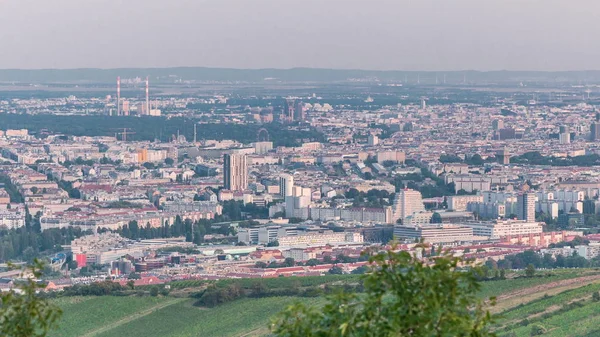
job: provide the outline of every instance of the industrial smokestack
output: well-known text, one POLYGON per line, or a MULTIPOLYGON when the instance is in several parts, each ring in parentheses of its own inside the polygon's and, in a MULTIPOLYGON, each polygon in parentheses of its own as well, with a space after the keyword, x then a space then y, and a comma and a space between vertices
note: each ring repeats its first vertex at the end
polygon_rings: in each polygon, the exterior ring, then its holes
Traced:
POLYGON ((146 82, 146 114, 149 115, 150 115, 149 97, 149 82, 148 77, 147 75, 146 82))
POLYGON ((120 88, 120 76, 118 76, 117 79, 117 115, 119 116, 121 115, 121 111, 120 88))

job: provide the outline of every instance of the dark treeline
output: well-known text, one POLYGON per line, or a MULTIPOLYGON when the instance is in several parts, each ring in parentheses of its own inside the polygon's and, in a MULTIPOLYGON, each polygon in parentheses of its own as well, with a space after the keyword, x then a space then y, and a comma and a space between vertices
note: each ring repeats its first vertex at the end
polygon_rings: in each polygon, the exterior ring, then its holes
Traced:
POLYGON ((87 234, 91 234, 91 231, 83 231, 79 228, 73 228, 73 227, 57 229, 49 229, 42 232, 32 226, 27 226, 22 228, 6 230, 6 229, 0 230, 0 261, 8 261, 17 259, 21 259, 30 262, 35 258, 45 254, 49 254, 61 251, 63 245, 67 245, 74 239, 87 234))
MULTIPOLYGON (((79 228, 73 228, 49 229, 42 232, 40 221, 40 212, 33 217, 25 207, 25 226, 20 228, 12 229, 8 229, 4 228, 0 229, 0 261, 3 262, 18 259, 30 262, 35 258, 40 257, 45 254, 49 254, 61 251, 63 245, 67 245, 74 239, 91 233, 91 231, 83 231, 79 228)), ((0 184, 2 182, 10 197, 11 202, 20 203, 24 201, 23 197, 17 189, 6 176, 0 174, 0 184)))
MULTIPOLYGON (((76 136, 113 136, 123 128, 132 128, 131 140, 141 140, 152 141, 156 139, 163 141, 169 141, 173 135, 179 134, 183 135, 189 140, 193 140, 194 126, 194 120, 180 117, 171 118, 159 117, 109 116, 70 116, 48 115, 6 114, 1 114, 0 123, 3 129, 19 129, 24 128, 38 134, 43 130, 52 133, 58 133, 76 136)), ((263 125, 251 124, 244 125, 234 124, 199 124, 197 128, 197 139, 213 139, 218 140, 231 139, 245 143, 257 141, 257 133, 262 127, 268 131, 270 140, 274 142, 274 146, 298 146, 304 141, 322 141, 324 136, 320 133, 313 129, 305 130, 291 130, 279 124, 267 124, 263 125)))
POLYGON ((381 207, 391 205, 391 203, 394 199, 395 193, 390 194, 387 190, 382 190, 372 189, 365 193, 354 188, 352 188, 345 192, 345 197, 353 200, 353 207, 381 207))
MULTIPOLYGON (((214 219, 202 219, 195 221, 188 219, 184 220, 178 215, 172 224, 167 223, 160 227, 151 227, 149 223, 143 224, 131 220, 128 225, 115 231, 124 237, 131 239, 145 239, 164 238, 185 236, 187 241, 199 244, 204 243, 204 235, 209 234, 219 234, 227 236, 235 235, 234 230, 229 224, 214 225, 221 222, 236 221, 241 221, 246 217, 252 219, 268 217, 268 209, 264 207, 259 207, 254 204, 244 204, 239 201, 225 201, 223 204, 223 214, 215 217, 214 219)), ((245 220, 240 223, 240 227, 247 227, 257 223, 250 220, 245 220)), ((103 232, 108 231, 107 229, 102 229, 98 232, 103 232)))
POLYGON ((8 176, 2 175, 0 175, 0 182, 9 195, 10 199, 11 202, 16 203, 22 203, 24 202, 23 197, 15 186, 13 185, 8 176))
POLYGON ((463 159, 455 155, 449 154, 442 154, 438 160, 442 163, 464 163, 468 165, 477 166, 481 166, 488 162, 492 162, 496 161, 496 157, 488 157, 485 161, 479 154, 475 154, 471 156, 467 157, 463 160, 463 159))
POLYGON ((98 296, 115 295, 120 294, 129 288, 122 286, 118 283, 110 281, 105 281, 101 282, 95 282, 88 285, 81 284, 77 284, 70 287, 66 287, 61 294, 63 296, 98 296))
MULTIPOLYGON (((204 235, 209 234, 233 235, 233 228, 227 225, 219 226, 217 229, 213 228, 214 220, 202 219, 195 221, 188 219, 184 220, 178 215, 172 225, 167 223, 160 227, 151 227, 149 223, 144 225, 140 224, 136 221, 131 221, 125 226, 114 231, 124 237, 135 240, 140 239, 146 239, 165 238, 185 236, 186 241, 201 245, 204 241, 204 235)), ((98 232, 104 232, 109 230, 102 229, 98 232)))
POLYGON ((470 194, 463 190, 455 191, 455 185, 453 182, 446 184, 443 178, 441 178, 425 168, 421 168, 421 174, 413 173, 402 175, 396 175, 392 183, 395 187, 396 192, 398 192, 402 189, 407 188, 417 190, 422 193, 423 198, 429 198, 446 196, 458 194, 459 195, 470 194), (428 179, 432 180, 433 183, 425 181, 428 179))
POLYGON ((265 281, 260 279, 255 281, 248 287, 243 287, 241 283, 236 282, 227 284, 219 283, 211 285, 204 290, 191 295, 198 300, 193 304, 197 306, 205 306, 212 307, 239 299, 245 297, 257 298, 286 296, 309 297, 317 297, 338 292, 342 290, 349 292, 362 292, 363 288, 362 281, 358 281, 356 284, 345 283, 338 285, 325 284, 324 286, 320 285, 307 286, 303 287, 299 281, 295 280, 287 283, 285 287, 269 287, 265 281))
POLYGON ((600 155, 594 154, 571 157, 561 158, 546 156, 541 155, 539 152, 528 152, 519 156, 511 157, 510 162, 518 164, 540 165, 561 166, 581 166, 586 167, 600 165, 600 155))
POLYGON ((490 261, 486 264, 492 269, 525 269, 530 265, 536 268, 544 268, 548 269, 561 268, 579 268, 600 267, 600 259, 598 258, 588 260, 581 256, 574 254, 569 256, 557 255, 554 257, 548 253, 541 255, 531 250, 529 250, 524 252, 513 255, 507 255, 504 259, 497 262, 493 261, 490 261))

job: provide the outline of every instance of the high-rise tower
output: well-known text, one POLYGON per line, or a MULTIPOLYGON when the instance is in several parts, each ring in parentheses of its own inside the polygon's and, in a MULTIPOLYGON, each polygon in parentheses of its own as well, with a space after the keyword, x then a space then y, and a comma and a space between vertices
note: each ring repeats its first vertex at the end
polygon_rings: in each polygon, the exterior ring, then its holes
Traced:
POLYGON ((146 79, 146 83, 145 81, 146 87, 146 92, 145 90, 146 98, 145 113, 146 115, 150 115, 149 97, 149 80, 147 75, 146 79))
POLYGON ((592 123, 590 128, 591 130, 591 139, 592 141, 596 141, 600 140, 600 113, 596 113, 595 120, 596 121, 592 123))
POLYGON ((239 191, 246 190, 248 185, 247 176, 247 157, 243 154, 224 154, 224 188, 230 190, 235 191, 239 191))
POLYGON ((422 199, 422 194, 418 191, 406 188, 400 190, 396 195, 394 202, 394 220, 402 219, 404 221, 406 217, 418 212, 424 211, 425 209, 422 199))
POLYGON ((117 77, 117 116, 120 116, 121 114, 121 104, 120 92, 120 88, 121 80, 120 82, 120 77, 121 76, 117 77))
POLYGON ((529 193, 525 192, 517 197, 517 218, 520 220, 525 220, 528 222, 535 222, 535 211, 536 193, 529 193))
POLYGON ((283 174, 279 179, 280 193, 284 198, 293 195, 294 181, 293 176, 289 174, 283 174))

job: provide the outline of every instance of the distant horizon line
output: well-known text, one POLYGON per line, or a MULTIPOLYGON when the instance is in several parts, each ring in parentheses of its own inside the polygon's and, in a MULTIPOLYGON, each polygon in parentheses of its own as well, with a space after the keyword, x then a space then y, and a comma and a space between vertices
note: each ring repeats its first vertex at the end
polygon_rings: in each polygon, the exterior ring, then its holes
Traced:
POLYGON ((247 68, 225 67, 189 66, 170 66, 166 67, 117 67, 113 68, 91 67, 63 68, 0 68, 0 71, 66 71, 89 70, 109 71, 120 70, 156 70, 179 69, 200 69, 223 70, 246 71, 282 71, 305 70, 340 71, 371 72, 392 72, 415 73, 460 73, 464 72, 479 73, 509 73, 513 72, 548 73, 573 73, 600 72, 600 69, 572 70, 509 70, 505 69, 495 70, 476 70, 472 69, 456 70, 410 70, 388 69, 384 70, 378 69, 342 68, 305 67, 275 68, 247 68))

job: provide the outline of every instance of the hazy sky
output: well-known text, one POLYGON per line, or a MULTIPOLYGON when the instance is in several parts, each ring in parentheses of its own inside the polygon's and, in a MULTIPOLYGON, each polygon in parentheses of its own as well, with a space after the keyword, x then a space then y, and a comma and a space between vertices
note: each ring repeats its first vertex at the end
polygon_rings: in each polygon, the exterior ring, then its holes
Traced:
POLYGON ((279 68, 302 67, 412 70, 569 70, 600 69, 600 1, 594 0, 264 0, 0 0, 0 68, 159 67, 192 66, 248 68, 279 68))

